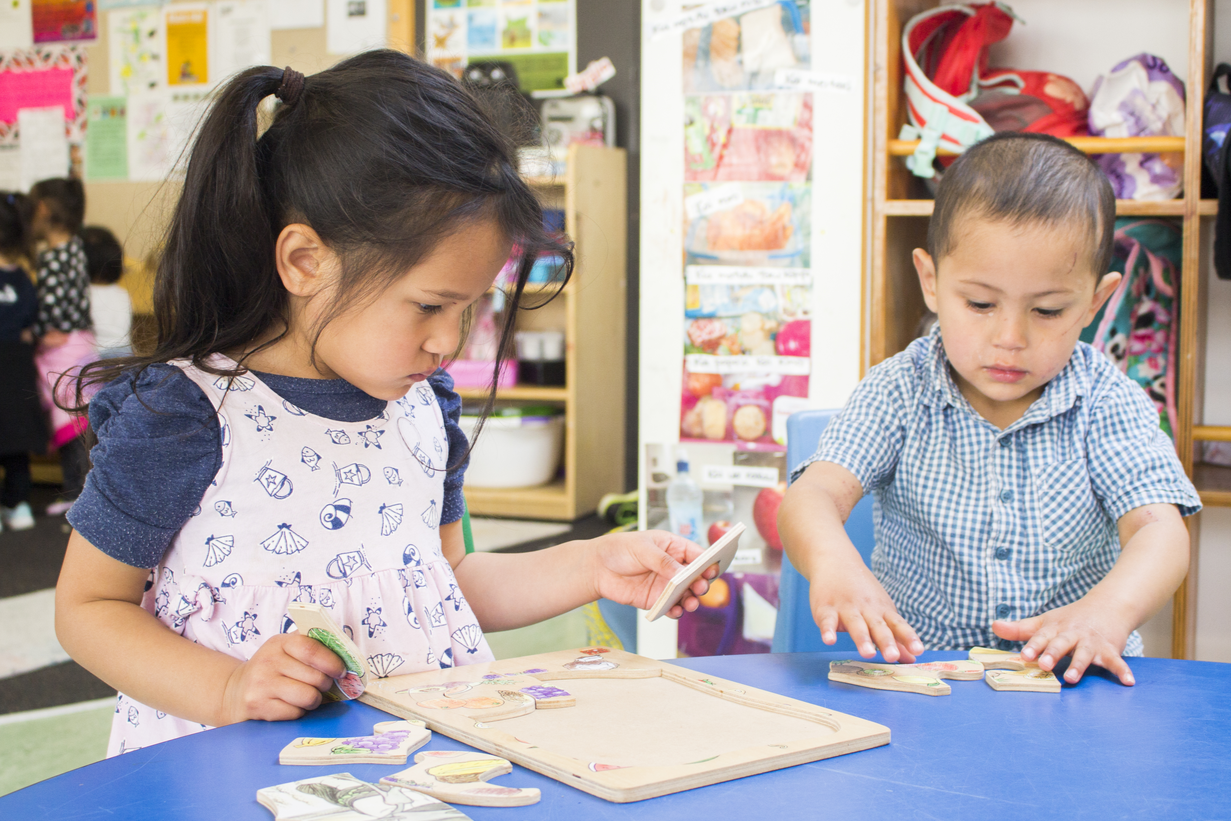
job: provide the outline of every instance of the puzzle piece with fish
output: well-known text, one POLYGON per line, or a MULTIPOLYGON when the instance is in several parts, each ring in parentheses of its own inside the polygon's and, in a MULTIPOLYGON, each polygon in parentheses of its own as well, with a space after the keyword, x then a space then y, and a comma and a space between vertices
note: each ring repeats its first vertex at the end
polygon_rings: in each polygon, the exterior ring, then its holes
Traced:
POLYGON ((1025 661, 1018 652, 1005 651, 980 647, 974 647, 969 652, 969 660, 981 663, 987 671, 985 678, 989 686, 998 691, 1061 693, 1061 682, 1053 673, 1042 669, 1036 661, 1025 661))
POLYGON ((858 660, 831 661, 828 676, 829 680, 875 689, 917 693, 933 696, 950 695, 951 687, 941 679, 963 680, 978 680, 984 676, 983 664, 966 660, 930 662, 911 664, 890 664, 869 662, 858 660))
POLYGON ((453 807, 425 793, 399 786, 364 782, 346 772, 307 779, 260 789, 256 794, 257 801, 273 813, 275 821, 354 821, 365 818, 380 818, 393 821, 470 821, 470 817, 453 807))
POLYGON ((415 755, 415 766, 381 779, 381 783, 416 790, 448 803, 497 807, 526 806, 540 801, 540 790, 533 788, 512 788, 487 783, 491 778, 512 772, 512 766, 508 760, 487 753, 471 751, 427 751, 415 755))
POLYGON ((287 613, 295 623, 300 633, 321 642, 344 662, 346 670, 325 696, 334 700, 349 700, 357 698, 365 691, 369 678, 369 672, 361 653, 352 640, 339 628, 325 609, 319 605, 313 603, 291 602, 287 613))
POLYGON ((404 764, 411 753, 425 745, 432 737, 422 721, 402 720, 381 722, 373 726, 373 735, 344 738, 297 738, 285 747, 279 755, 279 763, 285 765, 334 765, 368 763, 404 764))

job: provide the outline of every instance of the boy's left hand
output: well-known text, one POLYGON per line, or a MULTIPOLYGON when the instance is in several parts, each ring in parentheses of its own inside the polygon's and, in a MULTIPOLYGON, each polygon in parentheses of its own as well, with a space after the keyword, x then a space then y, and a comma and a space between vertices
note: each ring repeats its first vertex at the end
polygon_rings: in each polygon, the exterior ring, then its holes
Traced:
MULTIPOLYGON (((593 553, 592 582, 596 596, 643 609, 650 608, 676 573, 702 553, 704 549, 691 541, 664 531, 639 531, 606 535, 597 539, 593 553)), ((672 606, 666 615, 676 619, 686 611, 695 611, 699 605, 698 597, 708 590, 709 580, 717 575, 717 566, 709 568, 689 589, 678 604, 672 606)))
POLYGON ((1041 668, 1051 671, 1063 657, 1071 653, 1072 660, 1063 678, 1069 684, 1077 683, 1092 662, 1114 673, 1124 685, 1131 686, 1136 682, 1129 667, 1121 656, 1130 632, 1106 614, 1107 609, 1085 598, 1069 605, 1050 610, 1038 616, 1018 621, 995 621, 992 626, 996 635, 1006 640, 1027 642, 1021 652, 1022 659, 1029 661, 1037 660, 1041 668))

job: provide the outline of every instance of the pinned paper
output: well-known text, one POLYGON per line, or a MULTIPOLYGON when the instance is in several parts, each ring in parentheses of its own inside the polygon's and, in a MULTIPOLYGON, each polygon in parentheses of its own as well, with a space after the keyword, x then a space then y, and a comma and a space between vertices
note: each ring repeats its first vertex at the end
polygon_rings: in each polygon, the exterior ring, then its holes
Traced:
POLYGON ((686 30, 711 24, 720 19, 738 16, 745 13, 777 4, 779 0, 715 0, 699 7, 675 14, 662 20, 651 23, 649 36, 653 41, 669 34, 679 34, 686 30))
POLYGON ((128 176, 127 147, 127 98, 122 96, 91 96, 88 108, 89 127, 87 132, 85 166, 86 178, 90 180, 125 180, 128 176))
POLYGON ((574 94, 595 90, 598 86, 614 77, 617 72, 609 57, 603 57, 598 60, 593 61, 582 71, 566 77, 564 83, 567 90, 574 94))
POLYGON ((325 24, 324 0, 270 0, 269 5, 270 29, 279 30, 309 28, 322 28, 325 24))
POLYGON ((214 5, 214 30, 212 40, 214 51, 211 70, 217 82, 223 82, 229 77, 253 65, 268 65, 271 60, 271 31, 268 6, 264 0, 222 0, 214 5))
POLYGON ((117 95, 154 90, 164 85, 166 81, 163 32, 163 14, 159 8, 136 8, 112 11, 108 16, 110 90, 117 95))
POLYGON ((713 213, 730 209, 738 205, 745 200, 742 187, 739 183, 729 183, 709 188, 701 192, 685 197, 684 204, 686 215, 691 220, 695 220, 713 213))
POLYGON ((351 54, 373 48, 385 47, 387 36, 387 0, 326 0, 326 51, 331 54, 351 54))
POLYGON ((756 372, 777 375, 789 375, 804 376, 810 373, 811 360, 807 357, 796 356, 717 355, 701 354, 689 354, 685 356, 685 368, 692 374, 731 374, 756 372))
POLYGON ((97 36, 96 6, 93 0, 32 0, 31 12, 33 39, 35 44, 87 41, 95 40, 97 36))
POLYGON ((795 68, 781 68, 774 73, 774 85, 781 89, 795 89, 808 91, 851 93, 854 89, 854 79, 849 75, 833 74, 795 68))
POLYGON ((63 109, 59 107, 32 109, 19 109, 17 119, 21 145, 21 191, 27 191, 37 182, 44 179, 65 177, 69 173, 70 163, 69 149, 65 131, 65 121, 63 109))
POLYGON ((163 9, 166 44, 166 72, 167 82, 169 86, 202 85, 210 82, 209 58, 209 5, 193 5, 176 3, 163 9))
POLYGON ((33 43, 33 29, 31 0, 5 0, 0 6, 0 50, 6 50, 22 48, 29 48, 33 43))

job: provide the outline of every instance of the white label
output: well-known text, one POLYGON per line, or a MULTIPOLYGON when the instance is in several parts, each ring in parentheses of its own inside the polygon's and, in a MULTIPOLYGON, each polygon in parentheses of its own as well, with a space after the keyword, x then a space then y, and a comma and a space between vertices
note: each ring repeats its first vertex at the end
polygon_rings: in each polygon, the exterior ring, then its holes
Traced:
POLYGON ((731 567, 740 566, 750 566, 761 565, 763 562, 763 550, 760 548, 739 548, 731 562, 731 567))
POLYGON ((854 81, 851 76, 818 72, 802 69, 782 68, 775 71, 774 86, 783 89, 793 89, 809 91, 852 93, 854 89, 854 81))
POLYGON ((773 284, 807 286, 812 285, 812 273, 810 269, 802 268, 723 266, 713 266, 693 265, 686 266, 685 273, 686 283, 692 285, 722 284, 740 286, 758 284, 773 284))
POLYGON ((687 370, 692 373, 710 373, 723 375, 741 373, 755 373, 777 375, 809 375, 811 360, 807 357, 763 356, 739 355, 722 356, 703 354, 690 354, 685 357, 687 370))
POLYGON ((651 39, 658 39, 668 34, 678 33, 688 29, 707 25, 723 18, 735 16, 757 9, 775 5, 779 0, 718 0, 699 8, 680 13, 670 18, 651 24, 649 34, 651 39))
POLYGON ((741 185, 737 183, 727 183, 687 197, 684 201, 685 211, 688 219, 693 220, 716 212, 730 209, 743 202, 744 198, 741 185))
POLYGON ((735 485, 767 488, 776 486, 779 480, 779 472, 777 468, 767 467, 716 465, 704 465, 701 472, 701 484, 735 485))

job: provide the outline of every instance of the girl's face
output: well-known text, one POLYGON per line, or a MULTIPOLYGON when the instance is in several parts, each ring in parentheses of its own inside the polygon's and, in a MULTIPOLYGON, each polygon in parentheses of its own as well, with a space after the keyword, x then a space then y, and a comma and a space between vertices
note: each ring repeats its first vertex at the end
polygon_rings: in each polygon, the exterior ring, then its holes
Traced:
MULTIPOLYGON (((400 277, 375 299, 361 303, 327 323, 316 344, 317 371, 325 378, 342 378, 375 398, 393 400, 404 396, 412 385, 429 377, 458 346, 463 312, 492 286, 494 279, 509 257, 511 244, 493 219, 472 223, 440 242, 431 254, 400 277)), ((305 316, 309 326, 327 307, 327 299, 312 299, 305 316)))

